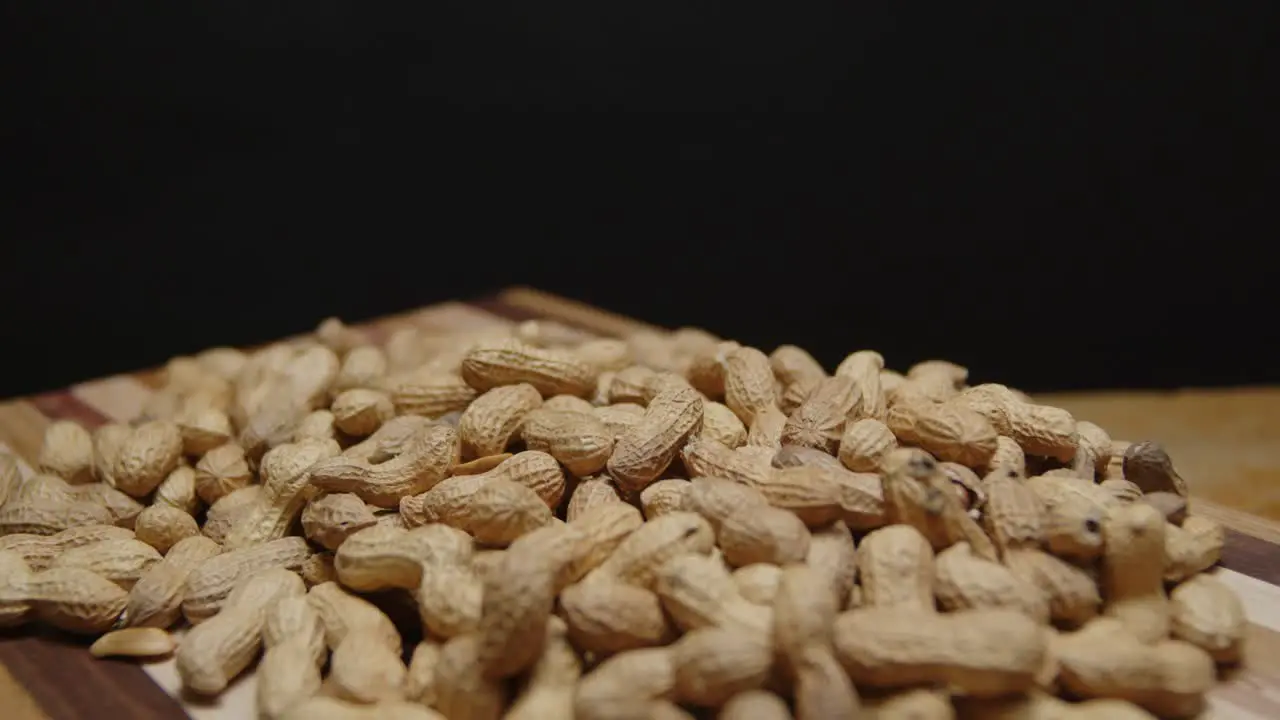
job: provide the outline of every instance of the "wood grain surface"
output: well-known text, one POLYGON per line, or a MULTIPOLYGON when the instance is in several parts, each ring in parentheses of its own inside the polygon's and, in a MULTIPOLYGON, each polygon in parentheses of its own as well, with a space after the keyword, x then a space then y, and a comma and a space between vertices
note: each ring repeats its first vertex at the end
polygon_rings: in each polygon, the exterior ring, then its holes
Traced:
MULTIPOLYGON (((1223 566, 1214 572, 1242 596, 1252 623, 1244 667, 1228 673, 1227 682, 1213 692, 1207 717, 1280 720, 1280 387, 1228 390, 1190 390, 1167 393, 1111 392, 1039 396, 1035 399, 1060 406, 1107 429, 1114 438, 1129 440, 1156 439, 1164 443, 1194 492, 1193 511, 1215 518, 1230 529, 1223 566)), ((44 631, 26 630, 0 635, 0 702, 5 718, 61 720, 76 718, 207 718, 220 720, 254 717, 254 678, 250 672, 213 704, 181 696, 172 660, 143 665, 91 659, 82 640, 44 631)), ((159 381, 156 371, 141 372, 82 383, 65 390, 0 403, 0 449, 9 449, 30 465, 35 460, 45 427, 54 419, 74 419, 90 427, 135 417, 159 381)), ((442 331, 506 325, 528 319, 553 319, 596 335, 609 336, 662 328, 524 287, 473 303, 446 303, 379 320, 361 328, 372 339, 383 339, 397 327, 414 326, 442 331)))

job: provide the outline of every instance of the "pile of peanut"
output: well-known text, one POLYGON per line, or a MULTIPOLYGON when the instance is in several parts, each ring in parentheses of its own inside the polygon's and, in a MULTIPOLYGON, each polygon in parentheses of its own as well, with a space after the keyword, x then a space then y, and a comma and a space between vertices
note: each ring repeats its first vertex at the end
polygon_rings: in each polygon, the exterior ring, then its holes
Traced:
POLYGON ((215 696, 256 663, 257 707, 262 718, 634 719, 1017 718, 1186 718, 1201 712, 1221 666, 1239 663, 1246 622, 1239 598, 1210 573, 1224 546, 1223 528, 1187 511, 1187 488, 1158 444, 1114 442, 1102 428, 998 384, 967 385, 968 370, 944 361, 921 362, 900 375, 876 351, 855 351, 830 374, 803 349, 783 345, 770 354, 693 329, 600 340, 547 321, 461 335, 403 329, 378 346, 334 319, 309 336, 248 353, 221 347, 168 363, 165 383, 135 422, 88 429, 63 420, 48 427, 35 475, 23 480, 13 458, 0 458, 0 627, 32 622, 99 637, 90 650, 98 656, 173 656, 187 692, 215 696))

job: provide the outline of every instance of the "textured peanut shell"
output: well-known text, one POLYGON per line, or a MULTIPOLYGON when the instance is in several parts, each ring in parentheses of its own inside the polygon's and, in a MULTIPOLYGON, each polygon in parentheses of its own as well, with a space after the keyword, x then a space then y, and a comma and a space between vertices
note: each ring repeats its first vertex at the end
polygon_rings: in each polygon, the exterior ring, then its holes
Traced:
POLYGON ((849 611, 839 616, 833 626, 833 639, 837 656, 852 680, 860 685, 888 688, 934 683, 943 684, 970 695, 982 697, 997 696, 1031 689, 1048 650, 1045 637, 1037 623, 1020 612, 1005 610, 964 610, 947 614, 923 614, 895 608, 878 607, 849 611))
POLYGON ((649 404, 641 421, 621 435, 617 440, 607 463, 608 470, 624 491, 638 492, 651 483, 667 468, 686 439, 700 428, 702 422, 703 400, 697 392, 690 388, 665 391, 655 396, 649 404))
POLYGON ((534 386, 525 383, 493 388, 477 397, 463 412, 459 420, 458 430, 462 445, 463 456, 471 458, 503 453, 528 414, 542 405, 542 396, 534 386))
POLYGON ((406 450, 396 457, 378 464, 340 456, 319 462, 310 469, 310 483, 323 491, 354 493, 370 504, 388 508, 397 507, 400 499, 426 491, 446 477, 450 469, 460 461, 460 446, 456 430, 444 425, 429 425, 422 428, 406 450))
POLYGON ((291 536, 261 544, 221 553, 203 562, 188 575, 182 607, 183 614, 194 624, 208 619, 217 613, 237 582, 244 578, 275 568, 298 570, 311 553, 306 541, 299 537, 291 536))

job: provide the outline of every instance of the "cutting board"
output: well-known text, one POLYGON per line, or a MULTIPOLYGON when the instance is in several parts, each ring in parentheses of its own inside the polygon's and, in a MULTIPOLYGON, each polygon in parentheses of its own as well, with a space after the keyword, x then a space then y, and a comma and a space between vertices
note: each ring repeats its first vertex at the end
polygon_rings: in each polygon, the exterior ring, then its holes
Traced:
MULTIPOLYGON (((1038 396, 1037 400, 1060 406, 1109 430, 1117 440, 1159 439, 1166 445, 1194 492, 1193 512, 1214 518, 1230 529, 1222 566, 1213 572, 1241 595, 1251 621, 1244 668, 1227 673, 1227 682, 1213 691, 1207 718, 1276 720, 1280 710, 1280 388, 1251 388, 1225 391, 1191 390, 1168 393, 1116 392, 1038 396)), ((141 665, 126 661, 96 660, 87 655, 85 640, 42 630, 27 629, 0 635, 0 704, 5 718, 51 720, 90 718, 207 718, 220 720, 255 717, 251 672, 212 705, 181 696, 172 660, 141 665)), ((36 458, 45 426, 56 419, 72 419, 92 428, 108 421, 127 421, 136 416, 160 380, 157 371, 142 371, 78 384, 68 389, 0 403, 0 443, 31 465, 36 458)), ((529 319, 552 319, 598 336, 621 335, 638 329, 661 330, 651 325, 532 289, 516 288, 477 302, 447 302, 360 326, 371 339, 383 339, 399 327, 414 326, 441 331, 507 325, 529 319)))

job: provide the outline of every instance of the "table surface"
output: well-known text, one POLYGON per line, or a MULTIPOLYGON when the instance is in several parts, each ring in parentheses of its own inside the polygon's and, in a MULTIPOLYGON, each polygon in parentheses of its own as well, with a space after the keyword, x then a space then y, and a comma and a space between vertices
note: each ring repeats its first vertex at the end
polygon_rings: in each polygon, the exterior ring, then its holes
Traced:
MULTIPOLYGON (((1058 405, 1107 429, 1114 438, 1129 440, 1156 439, 1165 444, 1195 496, 1191 511, 1216 518, 1230 529, 1223 567, 1214 571, 1241 594, 1252 622, 1244 666, 1213 692, 1207 718, 1280 719, 1280 387, 1184 391, 1172 392, 1102 392, 1036 396, 1038 401, 1058 405)), ((180 695, 171 660, 144 665, 91 659, 84 649, 84 640, 34 629, 0 634, 0 704, 7 718, 58 720, 77 718, 253 718, 253 675, 244 678, 214 704, 202 704, 180 695)), ((0 445, 31 464, 37 455, 44 429, 54 419, 74 419, 89 426, 134 418, 160 379, 154 370, 82 383, 63 390, 0 403, 0 445)), ((407 325, 440 330, 458 330, 542 318, 553 319, 596 335, 621 335, 639 329, 661 330, 647 323, 527 288, 516 288, 477 303, 443 303, 360 326, 374 340, 407 325)))

